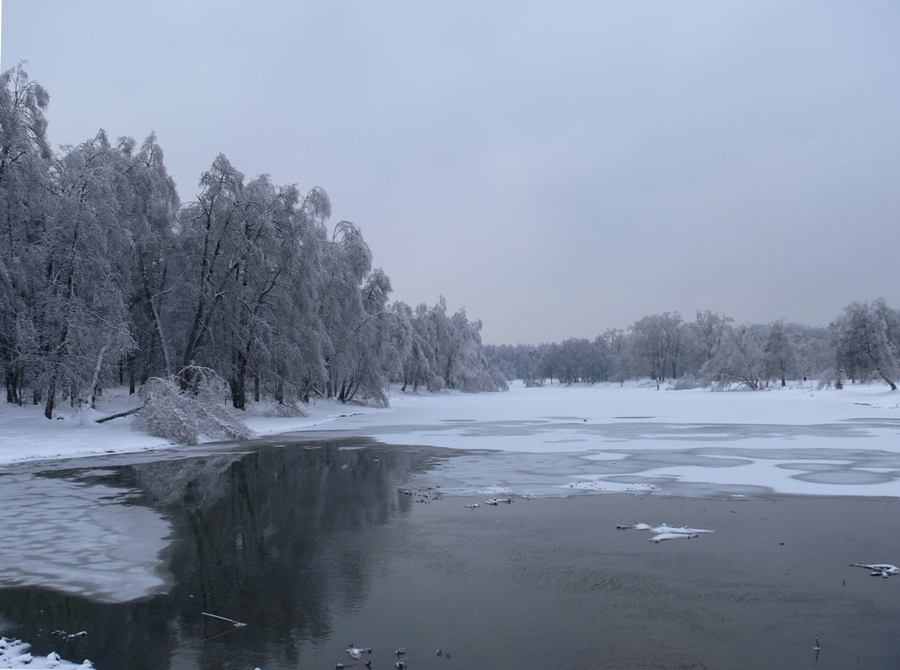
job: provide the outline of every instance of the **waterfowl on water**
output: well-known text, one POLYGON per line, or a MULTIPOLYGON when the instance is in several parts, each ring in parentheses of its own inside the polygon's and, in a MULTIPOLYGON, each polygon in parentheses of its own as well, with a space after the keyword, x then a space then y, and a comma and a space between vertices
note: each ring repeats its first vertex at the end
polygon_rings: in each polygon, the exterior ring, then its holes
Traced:
POLYGON ((350 647, 346 649, 347 653, 354 659, 360 659, 362 654, 363 653, 367 653, 372 654, 372 648, 358 648, 354 647, 351 642, 350 647))

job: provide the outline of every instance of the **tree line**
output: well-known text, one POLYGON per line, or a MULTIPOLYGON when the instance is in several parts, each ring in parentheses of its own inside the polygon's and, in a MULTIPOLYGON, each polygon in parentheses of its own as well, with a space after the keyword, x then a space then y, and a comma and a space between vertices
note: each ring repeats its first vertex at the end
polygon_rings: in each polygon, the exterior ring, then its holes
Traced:
POLYGON ((265 175, 248 180, 221 154, 199 179, 199 196, 182 204, 153 134, 141 143, 124 136, 113 143, 103 130, 84 143, 53 152, 47 138, 48 93, 19 66, 0 75, 0 356, 8 403, 42 403, 49 419, 59 401, 93 404, 105 385, 124 384, 133 393, 152 379, 168 379, 186 394, 196 390, 211 374, 224 380, 233 407, 244 409, 249 399, 268 399, 285 406, 319 397, 384 405, 391 382, 410 389, 482 391, 504 389, 506 381, 486 364, 480 336, 481 321, 468 321, 464 309, 450 315, 443 297, 433 307, 392 302, 389 275, 372 265, 372 254, 358 226, 345 220, 329 228, 331 205, 326 192, 317 186, 304 194, 294 185, 276 185, 265 175))
POLYGON ((485 350, 488 360, 509 378, 522 379, 528 385, 540 385, 549 380, 566 384, 577 383, 615 382, 648 377, 659 383, 670 379, 676 388, 704 387, 761 389, 775 383, 784 386, 788 380, 811 379, 840 388, 845 381, 858 382, 881 380, 895 390, 900 374, 900 312, 879 299, 872 302, 853 302, 828 327, 812 327, 778 320, 768 324, 736 324, 732 318, 709 311, 698 311, 693 321, 685 321, 677 311, 645 316, 626 329, 610 329, 593 339, 570 338, 558 343, 536 345, 488 345, 485 350))

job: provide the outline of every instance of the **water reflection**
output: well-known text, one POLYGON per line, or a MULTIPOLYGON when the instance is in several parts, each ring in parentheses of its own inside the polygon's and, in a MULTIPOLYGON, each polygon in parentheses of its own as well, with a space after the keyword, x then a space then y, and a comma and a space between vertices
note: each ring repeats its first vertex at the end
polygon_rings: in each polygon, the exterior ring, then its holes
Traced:
POLYGON ((99 668, 150 668, 173 667, 236 668, 254 667, 262 656, 280 665, 297 665, 304 644, 316 644, 330 635, 332 618, 358 609, 370 586, 374 567, 391 548, 388 534, 378 532, 411 507, 413 499, 398 494, 398 487, 409 475, 432 465, 435 457, 411 448, 380 447, 354 440, 283 447, 260 444, 257 450, 87 469, 57 470, 51 476, 95 486, 112 486, 131 492, 129 504, 150 506, 169 520, 176 538, 161 559, 167 562, 175 585, 167 595, 128 604, 104 604, 40 587, 0 589, 0 617, 11 625, 4 632, 31 641, 37 654, 46 647, 78 661, 88 656, 99 668), (233 629, 230 624, 202 616, 205 611, 249 623, 245 628, 233 629), (74 632, 86 629, 89 635, 69 641, 56 631, 74 632))
MULTIPOLYGON (((447 496, 435 505, 418 504, 398 489, 430 481, 442 491, 503 475, 510 482, 533 485, 539 472, 549 487, 580 464, 583 474, 622 472, 618 463, 571 454, 566 458, 390 447, 357 439, 325 442, 261 442, 155 454, 144 462, 122 456, 25 468, 0 477, 32 478, 32 488, 118 491, 113 502, 95 508, 131 509, 165 519, 173 538, 160 558, 172 585, 165 594, 126 603, 111 603, 33 585, 0 589, 0 633, 32 641, 35 654, 55 650, 72 661, 90 658, 100 669, 252 669, 334 668, 336 662, 353 663, 344 650, 350 642, 374 647, 373 668, 392 667, 391 650, 406 646, 412 670, 559 668, 814 667, 829 670, 850 667, 897 668, 900 652, 893 641, 900 618, 892 580, 873 579, 848 563, 893 561, 900 527, 899 499, 695 498, 655 495, 599 496, 518 501, 514 504, 466 509, 461 499, 447 496), (692 525, 716 530, 701 541, 650 544, 642 534, 617 531, 616 524, 640 521, 692 525), (239 628, 201 613, 206 611, 248 624, 239 628), (812 632, 822 636, 823 654, 814 658, 812 632), (437 648, 452 651, 452 659, 434 654, 437 648)), ((704 464, 711 450, 683 454, 686 463, 704 464)), ((625 455, 651 463, 671 456, 633 452, 625 455)), ((722 451, 717 457, 754 458, 753 453, 722 451)), ((811 461, 825 461, 836 452, 822 450, 811 461)), ((800 459, 794 450, 782 450, 779 458, 800 459)), ((869 454, 881 466, 892 461, 869 454)), ((65 504, 47 500, 54 510, 65 504)), ((3 509, 11 517, 21 509, 3 509)))

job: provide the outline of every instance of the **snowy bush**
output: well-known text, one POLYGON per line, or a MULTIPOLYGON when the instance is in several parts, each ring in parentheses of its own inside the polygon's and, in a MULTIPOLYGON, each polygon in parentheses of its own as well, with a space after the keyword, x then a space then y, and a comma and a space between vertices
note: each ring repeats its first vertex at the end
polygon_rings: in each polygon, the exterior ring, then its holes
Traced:
POLYGON ((691 374, 687 374, 671 382, 669 389, 672 390, 688 390, 698 388, 704 386, 702 382, 698 380, 691 374))
POLYGON ((841 374, 833 368, 828 368, 820 373, 816 386, 817 390, 831 389, 833 385, 841 389, 841 374))
POLYGON ((151 378, 142 389, 144 404, 132 425, 135 429, 182 444, 197 445, 203 437, 214 439, 248 439, 254 434, 245 424, 230 414, 221 403, 223 383, 213 372, 205 370, 196 375, 194 392, 181 390, 175 378, 151 378))

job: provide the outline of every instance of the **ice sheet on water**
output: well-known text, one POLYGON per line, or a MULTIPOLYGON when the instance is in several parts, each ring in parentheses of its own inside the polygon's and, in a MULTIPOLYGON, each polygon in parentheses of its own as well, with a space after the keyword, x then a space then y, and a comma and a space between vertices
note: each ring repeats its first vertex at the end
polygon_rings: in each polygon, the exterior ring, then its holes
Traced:
POLYGON ((600 451, 561 453, 470 452, 445 460, 426 476, 428 485, 440 485, 444 494, 468 494, 502 490, 505 494, 555 496, 583 492, 648 492, 692 496, 717 495, 766 495, 774 492, 825 495, 897 495, 900 490, 900 454, 878 450, 802 447, 778 447, 768 448, 717 446, 682 449, 617 448, 613 453, 600 451))
POLYGON ((56 590, 103 602, 127 602, 166 590, 167 572, 157 555, 167 546, 171 530, 169 523, 145 506, 122 504, 129 492, 99 484, 91 484, 60 478, 20 473, 0 476, 0 509, 16 509, 16 514, 4 518, 4 542, 0 544, 0 586, 37 586, 56 590))

